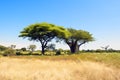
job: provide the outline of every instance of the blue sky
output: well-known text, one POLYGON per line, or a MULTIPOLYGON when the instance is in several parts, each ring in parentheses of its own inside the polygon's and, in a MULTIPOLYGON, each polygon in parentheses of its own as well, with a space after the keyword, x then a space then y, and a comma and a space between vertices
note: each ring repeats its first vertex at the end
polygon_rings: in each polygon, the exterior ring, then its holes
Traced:
MULTIPOLYGON (((76 29, 80 29, 88 31, 95 37, 95 41, 84 45, 80 48, 85 49, 100 49, 102 45, 103 46, 110 45, 110 48, 116 49, 120 49, 120 43, 119 45, 120 38, 119 33, 120 35, 120 0, 0 0, 0 45, 10 46, 12 44, 16 44, 18 49, 19 48, 22 47, 26 47, 31 44, 36 44, 40 49, 40 43, 35 42, 31 42, 26 39, 19 38, 18 36, 21 30, 28 25, 40 22, 46 22, 51 23, 62 26, 66 27, 72 27, 76 29)), ((62 46, 62 48, 68 48, 68 46, 64 44, 57 44, 57 46, 58 48, 62 46)))

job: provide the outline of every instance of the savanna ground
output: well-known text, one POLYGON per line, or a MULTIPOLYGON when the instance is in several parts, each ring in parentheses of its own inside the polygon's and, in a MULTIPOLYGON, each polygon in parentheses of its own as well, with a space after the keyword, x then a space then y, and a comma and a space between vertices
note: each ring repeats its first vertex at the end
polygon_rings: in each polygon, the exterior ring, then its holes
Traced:
POLYGON ((51 56, 12 56, 6 57, 0 56, 0 80, 120 80, 120 53, 82 53, 80 54, 69 55, 51 56))

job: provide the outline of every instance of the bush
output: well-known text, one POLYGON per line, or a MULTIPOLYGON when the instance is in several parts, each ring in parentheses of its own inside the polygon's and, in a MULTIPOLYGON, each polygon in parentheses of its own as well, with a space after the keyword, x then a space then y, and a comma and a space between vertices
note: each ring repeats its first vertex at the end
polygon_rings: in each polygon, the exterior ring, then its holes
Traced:
POLYGON ((21 55, 23 54, 19 51, 16 51, 16 55, 21 55))
POLYGON ((3 56, 8 56, 8 54, 6 53, 4 53, 3 56))
POLYGON ((0 51, 0 55, 2 55, 2 51, 0 51))
POLYGON ((3 51, 7 49, 7 47, 0 45, 0 51, 3 51))
POLYGON ((34 55, 40 55, 40 52, 35 51, 31 54, 34 55))
POLYGON ((28 55, 32 55, 33 52, 31 50, 28 54, 28 55))
POLYGON ((61 50, 57 50, 56 53, 56 55, 60 55, 61 54, 61 50))
POLYGON ((3 56, 7 56, 14 55, 15 54, 15 50, 11 49, 8 49, 4 51, 3 56))
POLYGON ((28 50, 24 47, 20 49, 23 51, 27 51, 28 50))

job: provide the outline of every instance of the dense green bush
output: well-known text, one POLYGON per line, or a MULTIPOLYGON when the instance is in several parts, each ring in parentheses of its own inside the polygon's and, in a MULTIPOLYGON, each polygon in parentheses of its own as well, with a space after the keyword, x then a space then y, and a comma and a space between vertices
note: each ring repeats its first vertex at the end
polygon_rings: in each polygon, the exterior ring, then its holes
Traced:
POLYGON ((3 56, 6 56, 15 55, 15 50, 11 49, 8 49, 4 51, 3 56))
POLYGON ((3 51, 7 49, 7 47, 0 45, 0 51, 3 51))

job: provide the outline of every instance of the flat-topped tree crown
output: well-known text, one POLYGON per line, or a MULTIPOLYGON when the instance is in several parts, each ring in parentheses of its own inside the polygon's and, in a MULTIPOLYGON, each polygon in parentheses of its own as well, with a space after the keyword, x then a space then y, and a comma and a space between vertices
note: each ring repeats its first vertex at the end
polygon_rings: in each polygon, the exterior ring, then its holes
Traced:
POLYGON ((69 37, 65 39, 65 41, 68 45, 69 46, 72 53, 74 53, 78 51, 79 51, 79 47, 84 44, 88 42, 92 41, 95 39, 91 36, 93 35, 88 32, 83 30, 77 30, 72 28, 68 28, 68 30, 71 34, 71 36, 69 36, 69 37))
POLYGON ((19 37, 28 38, 30 40, 39 41, 41 44, 42 50, 42 54, 44 54, 45 50, 46 46, 47 48, 48 41, 49 43, 52 39, 57 38, 61 39, 62 38, 68 38, 70 34, 68 30, 61 26, 59 26, 52 24, 44 22, 45 23, 38 23, 30 25, 23 29, 23 31, 21 31, 19 37))

